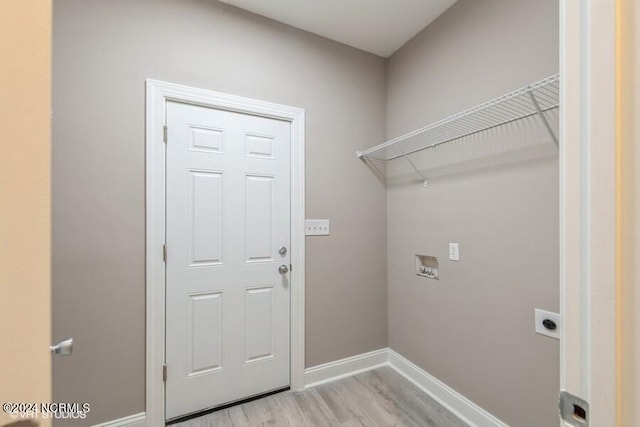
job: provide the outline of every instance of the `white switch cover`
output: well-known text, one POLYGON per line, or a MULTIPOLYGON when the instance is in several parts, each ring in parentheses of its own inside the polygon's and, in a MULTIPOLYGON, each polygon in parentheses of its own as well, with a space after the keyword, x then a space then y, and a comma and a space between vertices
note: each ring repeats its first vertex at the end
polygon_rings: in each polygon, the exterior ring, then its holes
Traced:
POLYGON ((557 339, 560 339, 560 314, 543 310, 535 308, 535 332, 542 335, 557 339), (543 323, 547 320, 547 326, 543 323), (553 325, 555 325, 555 329, 553 329, 553 325))
POLYGON ((330 235, 330 223, 329 219, 307 219, 305 222, 305 226, 306 230, 305 233, 307 236, 311 236, 330 235))
POLYGON ((449 243, 449 259, 453 261, 460 261, 459 243, 449 243))

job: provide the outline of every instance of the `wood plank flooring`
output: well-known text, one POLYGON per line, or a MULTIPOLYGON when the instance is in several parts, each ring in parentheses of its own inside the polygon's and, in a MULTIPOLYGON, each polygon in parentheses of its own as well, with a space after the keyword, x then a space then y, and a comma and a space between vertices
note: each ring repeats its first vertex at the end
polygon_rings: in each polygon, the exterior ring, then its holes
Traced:
POLYGON ((466 427, 468 426, 391 368, 384 367, 299 392, 285 392, 272 395, 264 398, 222 410, 197 418, 173 425, 177 427, 403 427, 466 427))

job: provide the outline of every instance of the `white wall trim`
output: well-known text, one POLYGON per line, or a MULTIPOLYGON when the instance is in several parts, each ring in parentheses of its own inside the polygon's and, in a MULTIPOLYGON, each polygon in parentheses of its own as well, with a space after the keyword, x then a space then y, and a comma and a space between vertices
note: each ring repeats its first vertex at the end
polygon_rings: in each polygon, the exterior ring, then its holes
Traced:
MULTIPOLYGON (((389 366, 406 378, 463 421, 473 427, 508 427, 508 425, 454 390, 390 348, 381 349, 349 357, 309 368, 304 371, 305 388, 310 388, 354 375, 384 366, 389 366)), ((141 427, 154 424, 146 424, 146 416, 144 412, 104 423, 95 425, 92 427, 141 427)))
POLYGON ((306 388, 310 388, 322 384, 340 379, 383 366, 388 364, 388 349, 385 348, 349 357, 309 368, 305 370, 305 380, 306 388))
POLYGON ((491 414, 470 400, 393 350, 388 349, 389 365, 406 378, 463 421, 471 426, 480 427, 508 427, 508 425, 491 414))
POLYGON ((622 282, 618 280, 620 253, 621 224, 618 220, 620 200, 617 195, 619 167, 618 163, 622 141, 618 126, 619 54, 616 44, 620 42, 618 15, 622 1, 592 0, 579 1, 561 0, 560 5, 561 72, 562 76, 560 121, 561 136, 560 153, 560 311, 563 320, 560 324, 560 388, 589 402, 589 424, 599 426, 620 426, 619 412, 621 371, 617 369, 621 350, 618 325, 622 282))
MULTIPOLYGON (((309 368, 304 371, 304 378, 307 389, 384 366, 389 366, 406 378, 464 422, 473 427, 508 427, 508 425, 425 371, 401 355, 389 348, 381 349, 349 357, 309 368)), ((155 424, 147 423, 145 413, 141 413, 93 426, 94 427, 135 427, 151 426, 155 424)))
POLYGON ((136 414, 132 415, 104 423, 94 425, 93 427, 146 427, 146 416, 144 412, 136 414))
POLYGON ((487 411, 393 350, 388 348, 361 354, 305 369, 305 376, 306 388, 311 388, 326 383, 354 375, 383 366, 389 366, 406 378, 461 420, 473 427, 508 427, 508 425, 487 411))
POLYGON ((305 111, 298 108, 149 79, 146 82, 146 423, 150 426, 165 425, 164 384, 162 380, 162 366, 164 362, 165 346, 165 266, 162 260, 162 246, 165 242, 165 161, 166 147, 163 141, 163 128, 166 118, 166 102, 174 101, 289 121, 291 125, 291 262, 293 266, 291 272, 291 359, 290 386, 292 390, 304 389, 305 309, 305 244, 304 229, 305 207, 305 111))

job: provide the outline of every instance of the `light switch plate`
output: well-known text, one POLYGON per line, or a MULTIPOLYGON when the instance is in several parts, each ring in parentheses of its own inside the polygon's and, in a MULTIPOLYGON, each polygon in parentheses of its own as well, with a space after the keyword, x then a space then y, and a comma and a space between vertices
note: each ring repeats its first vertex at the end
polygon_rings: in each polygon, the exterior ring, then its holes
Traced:
POLYGON ((330 235, 330 223, 329 219, 306 219, 305 222, 305 232, 306 236, 313 236, 330 235))
POLYGON ((449 243, 449 260, 456 261, 460 261, 459 243, 449 243))
POLYGON ((535 308, 535 332, 539 334, 544 335, 556 339, 560 339, 560 315, 557 313, 547 311, 535 308), (556 329, 550 329, 544 326, 544 320, 548 320, 552 322, 556 325, 556 329))

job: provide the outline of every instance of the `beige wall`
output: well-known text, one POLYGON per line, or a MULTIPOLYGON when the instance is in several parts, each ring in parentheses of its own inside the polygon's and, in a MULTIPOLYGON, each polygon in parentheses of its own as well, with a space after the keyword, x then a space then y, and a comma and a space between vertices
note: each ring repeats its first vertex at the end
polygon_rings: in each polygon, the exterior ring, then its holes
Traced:
MULTIPOLYGON (((558 341, 534 334, 534 307, 557 312, 559 291, 558 168, 557 151, 539 123, 534 119, 453 144, 416 158, 419 167, 431 166, 427 173, 432 179, 427 189, 415 181, 400 159, 388 168, 389 179, 388 204, 389 346, 508 424, 520 427, 556 426, 559 367, 558 341), (415 276, 414 254, 436 255, 441 263, 439 282, 415 276), (448 242, 460 243, 461 262, 448 261, 448 242)), ((558 2, 554 0, 461 0, 392 57, 388 65, 387 137, 391 138, 558 72, 558 2)))
POLYGON ((54 363, 54 399, 62 401, 91 401, 94 423, 144 411, 145 312, 144 80, 152 78, 305 108, 307 115, 307 218, 331 218, 331 236, 307 238, 306 366, 311 366, 386 346, 386 193, 383 185, 353 154, 384 139, 385 69, 382 59, 212 1, 198 0, 56 0, 54 7, 53 240, 54 338, 71 335, 77 340, 74 355, 54 363))
MULTIPOLYGON (((2 130, 2 153, 0 157, 0 340, 2 347, 0 358, 0 402, 47 402, 51 401, 50 308, 50 229, 50 173, 51 31, 51 0, 2 0, 0 4, 0 126, 2 130)), ((4 411, 0 411, 0 425, 4 426, 14 421, 4 411)), ((37 425, 48 426, 51 422, 40 418, 35 421, 37 425)))
POLYGON ((621 426, 633 426, 640 417, 640 177, 638 173, 640 169, 640 83, 638 77, 640 70, 640 7, 635 1, 626 0, 619 3, 623 6, 621 17, 622 30, 620 34, 621 76, 620 88, 621 126, 621 182, 622 219, 621 250, 622 308, 621 323, 622 349, 621 386, 622 397, 619 401, 621 410, 621 426))

